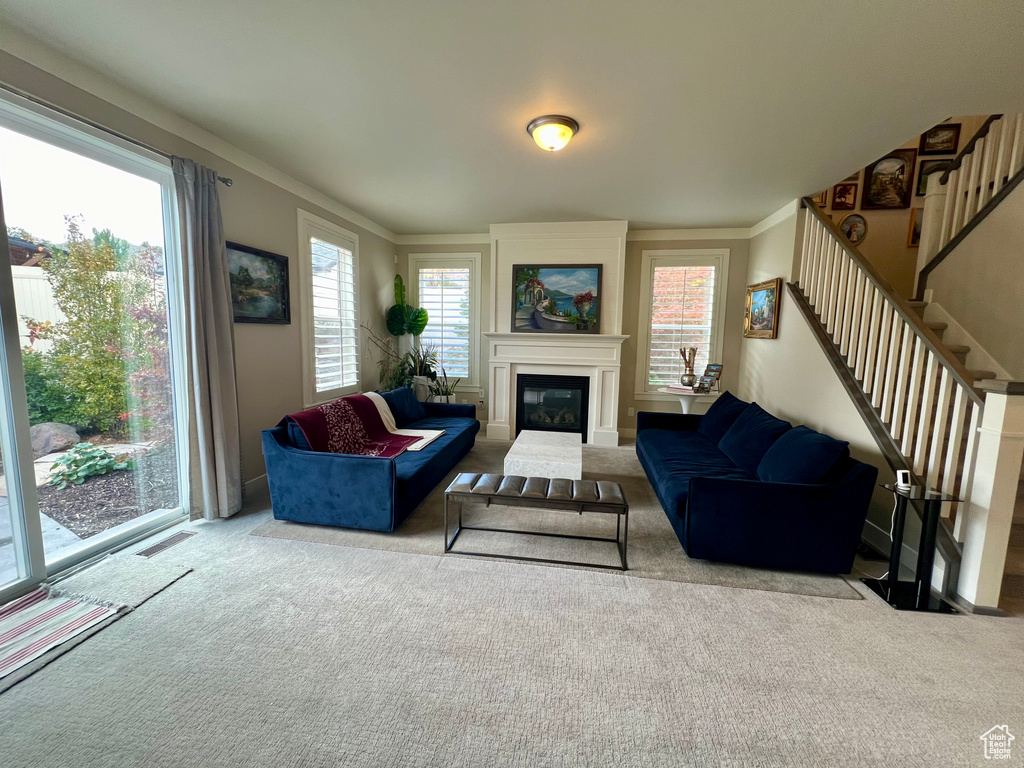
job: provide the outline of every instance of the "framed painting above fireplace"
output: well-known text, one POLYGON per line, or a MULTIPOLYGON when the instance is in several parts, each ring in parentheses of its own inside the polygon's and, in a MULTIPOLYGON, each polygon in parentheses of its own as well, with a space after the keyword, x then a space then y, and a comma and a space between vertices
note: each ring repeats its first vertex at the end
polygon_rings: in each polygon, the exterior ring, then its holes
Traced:
POLYGON ((511 328, 512 332, 541 333, 598 334, 600 330, 601 264, 579 265, 548 265, 526 264, 513 266, 513 290, 511 328))

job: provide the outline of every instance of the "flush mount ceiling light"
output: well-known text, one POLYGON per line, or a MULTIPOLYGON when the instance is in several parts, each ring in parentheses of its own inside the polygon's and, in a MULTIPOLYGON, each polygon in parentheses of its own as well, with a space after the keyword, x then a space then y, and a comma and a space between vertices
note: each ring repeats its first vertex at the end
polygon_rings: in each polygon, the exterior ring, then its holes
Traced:
POLYGON ((527 132, 531 135, 538 146, 547 151, 556 151, 564 147, 579 130, 579 124, 574 119, 559 115, 545 115, 534 119, 527 125, 527 132))

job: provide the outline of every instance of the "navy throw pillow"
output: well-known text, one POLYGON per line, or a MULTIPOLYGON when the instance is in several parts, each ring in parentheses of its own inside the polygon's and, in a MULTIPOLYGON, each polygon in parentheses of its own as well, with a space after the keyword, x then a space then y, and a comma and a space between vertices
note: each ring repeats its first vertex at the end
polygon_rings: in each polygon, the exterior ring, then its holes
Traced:
POLYGON ((766 482, 799 483, 809 484, 826 482, 828 475, 838 462, 849 456, 848 442, 835 439, 817 432, 805 426, 798 426, 782 435, 767 451, 757 469, 758 478, 766 482))
POLYGON ((301 428, 291 417, 287 417, 286 422, 287 434, 291 445, 298 449, 307 450, 312 450, 310 445, 301 428))
POLYGON ((728 391, 720 395, 701 418, 696 430, 717 445, 728 430, 749 404, 737 398, 728 391))
POLYGON ((426 417, 426 412, 421 403, 417 400, 413 391, 410 387, 401 387, 390 391, 379 392, 389 407, 394 417, 398 429, 404 428, 410 424, 426 417))
POLYGON ((754 474, 765 454, 782 435, 791 429, 790 423, 772 416, 755 403, 750 403, 735 421, 722 438, 718 445, 719 449, 724 453, 739 467, 754 474))

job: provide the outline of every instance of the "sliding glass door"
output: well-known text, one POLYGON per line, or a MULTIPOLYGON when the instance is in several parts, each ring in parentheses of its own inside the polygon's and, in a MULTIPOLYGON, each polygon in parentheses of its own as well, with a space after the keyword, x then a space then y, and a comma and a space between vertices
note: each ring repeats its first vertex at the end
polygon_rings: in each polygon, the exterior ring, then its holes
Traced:
POLYGON ((0 99, 0 190, 7 255, 0 266, 5 362, 2 372, 5 421, 0 489, 0 586, 20 585, 182 516, 186 489, 182 357, 179 346, 182 303, 178 279, 173 180, 168 161, 92 128, 14 98, 0 99))

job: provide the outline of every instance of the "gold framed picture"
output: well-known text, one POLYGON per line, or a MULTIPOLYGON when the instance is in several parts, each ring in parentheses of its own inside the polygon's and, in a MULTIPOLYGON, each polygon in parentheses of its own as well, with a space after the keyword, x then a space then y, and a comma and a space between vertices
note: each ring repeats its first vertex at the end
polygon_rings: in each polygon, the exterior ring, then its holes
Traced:
POLYGON ((746 300, 744 326, 744 338, 764 338, 773 339, 778 337, 779 302, 782 279, 776 278, 749 286, 746 290, 746 300))
POLYGON ((923 208, 913 208, 911 211, 910 224, 908 234, 907 246, 911 248, 919 247, 921 232, 921 227, 923 216, 923 208))

